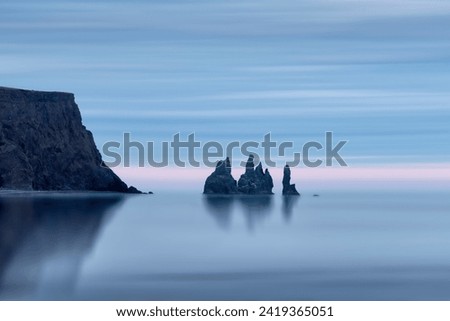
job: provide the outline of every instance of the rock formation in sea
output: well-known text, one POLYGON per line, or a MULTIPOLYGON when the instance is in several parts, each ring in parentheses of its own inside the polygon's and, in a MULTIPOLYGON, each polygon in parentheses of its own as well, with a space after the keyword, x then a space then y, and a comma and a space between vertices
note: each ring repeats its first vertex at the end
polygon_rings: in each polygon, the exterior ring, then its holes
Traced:
POLYGON ((291 171, 289 165, 285 164, 287 165, 284 168, 283 178, 282 182, 283 186, 282 194, 285 195, 300 195, 298 191, 296 189, 295 184, 290 184, 291 176, 291 171))
POLYGON ((223 161, 219 161, 216 165, 214 172, 206 179, 204 187, 204 194, 234 194, 238 193, 236 181, 231 174, 231 165, 228 157, 223 161))
POLYGON ((83 126, 80 112, 72 93, 35 91, 0 87, 0 188, 7 189, 42 190, 75 190, 108 191, 135 193, 140 193, 137 189, 128 186, 109 168, 103 163, 101 155, 97 149, 91 132, 83 126))
POLYGON ((254 166, 254 156, 250 155, 248 160, 246 164, 246 169, 244 174, 242 174, 238 182, 238 192, 245 194, 272 194, 273 182, 272 178, 268 170, 263 171, 262 165, 260 162, 256 168, 254 166))
POLYGON ((241 175, 238 184, 231 174, 231 164, 229 158, 223 161, 219 161, 216 166, 215 170, 206 180, 204 187, 204 194, 252 194, 256 195, 263 194, 272 194, 273 182, 272 178, 268 170, 263 171, 261 163, 255 169, 254 164, 254 156, 250 155, 246 165, 245 173, 241 175))

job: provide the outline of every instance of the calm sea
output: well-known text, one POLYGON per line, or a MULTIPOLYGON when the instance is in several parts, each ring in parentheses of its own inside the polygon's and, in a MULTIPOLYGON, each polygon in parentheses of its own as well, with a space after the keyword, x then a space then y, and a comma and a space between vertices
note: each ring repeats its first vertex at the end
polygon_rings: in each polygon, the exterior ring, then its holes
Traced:
POLYGON ((450 194, 441 190, 354 190, 327 190, 316 196, 309 194, 289 198, 278 195, 259 197, 207 197, 198 193, 161 193, 153 195, 122 195, 110 193, 21 193, 5 192, 0 195, 0 300, 21 300, 450 300, 450 194))

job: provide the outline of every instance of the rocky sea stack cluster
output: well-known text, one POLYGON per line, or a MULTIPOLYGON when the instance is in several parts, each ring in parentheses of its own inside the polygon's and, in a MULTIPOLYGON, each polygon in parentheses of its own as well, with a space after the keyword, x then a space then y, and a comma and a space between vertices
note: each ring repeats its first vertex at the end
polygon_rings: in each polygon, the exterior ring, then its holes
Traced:
POLYGON ((83 126, 80 112, 72 93, 33 91, 0 87, 0 188, 5 189, 38 190, 69 190, 92 191, 109 191, 129 193, 140 193, 136 188, 127 186, 111 169, 104 165, 101 155, 97 149, 91 132, 83 126))
MULTIPOLYGON (((254 156, 250 155, 246 164, 245 173, 241 175, 238 182, 234 179, 231 173, 231 164, 229 158, 218 162, 214 171, 206 180, 203 193, 206 194, 235 194, 258 195, 264 195, 273 194, 272 190, 274 186, 273 180, 267 168, 264 171, 261 162, 255 167, 254 160, 254 156)), ((283 185, 283 195, 300 195, 297 191, 294 184, 290 185, 291 174, 289 166, 287 164, 284 170, 283 185)))
POLYGON ((272 178, 268 170, 263 171, 262 165, 260 162, 255 169, 254 160, 254 156, 250 155, 248 160, 246 164, 246 169, 244 174, 242 174, 238 182, 238 192, 245 194, 273 194, 272 190, 274 185, 272 178))

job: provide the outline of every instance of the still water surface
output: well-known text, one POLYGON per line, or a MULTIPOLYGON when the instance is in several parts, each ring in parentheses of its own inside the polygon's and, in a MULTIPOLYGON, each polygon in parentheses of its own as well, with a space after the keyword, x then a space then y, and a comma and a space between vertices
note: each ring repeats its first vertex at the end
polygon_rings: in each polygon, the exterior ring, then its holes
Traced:
POLYGON ((0 299, 39 300, 325 300, 450 300, 450 198, 448 192, 416 190, 412 191, 394 191, 384 192, 373 190, 343 191, 326 191, 315 197, 311 194, 288 198, 278 195, 259 197, 207 197, 197 193, 163 193, 152 195, 122 195, 110 193, 1 193, 0 198, 0 299))

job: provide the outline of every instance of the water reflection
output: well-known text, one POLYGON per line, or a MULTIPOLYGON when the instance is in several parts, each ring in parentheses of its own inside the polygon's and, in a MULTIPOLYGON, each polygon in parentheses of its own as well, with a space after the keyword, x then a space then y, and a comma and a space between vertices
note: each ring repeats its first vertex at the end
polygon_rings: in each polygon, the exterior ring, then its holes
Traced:
POLYGON ((272 209, 272 205, 273 195, 259 195, 257 196, 242 196, 238 198, 239 203, 242 207, 246 220, 249 230, 253 230, 258 222, 259 221, 266 217, 270 214, 272 209))
POLYGON ((227 229, 230 227, 232 214, 235 210, 243 213, 249 229, 253 230, 257 222, 268 216, 272 211, 273 195, 236 195, 232 196, 222 195, 204 195, 204 203, 207 210, 210 215, 215 218, 220 227, 227 229))
POLYGON ((282 211, 285 219, 288 223, 291 220, 293 213, 300 196, 296 195, 283 195, 282 198, 282 211))
POLYGON ((61 299, 68 298, 75 284, 80 266, 84 258, 95 243, 99 231, 113 209, 121 203, 123 196, 116 194, 60 194, 55 193, 36 196, 0 196, 0 299, 61 299))
POLYGON ((235 200, 234 196, 220 195, 205 195, 203 200, 207 210, 210 215, 214 217, 218 224, 221 228, 228 229, 231 223, 231 214, 233 210, 233 204, 235 200))

